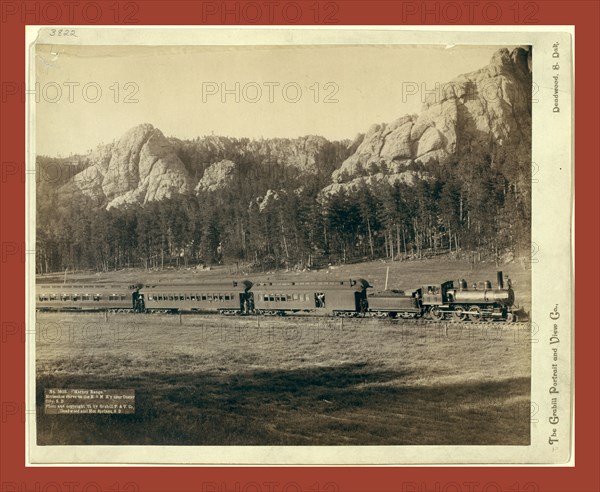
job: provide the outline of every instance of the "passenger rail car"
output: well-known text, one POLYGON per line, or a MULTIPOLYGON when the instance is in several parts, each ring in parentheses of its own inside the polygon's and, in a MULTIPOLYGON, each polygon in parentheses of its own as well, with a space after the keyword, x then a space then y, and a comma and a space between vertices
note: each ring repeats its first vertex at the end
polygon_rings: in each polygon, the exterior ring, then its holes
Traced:
POLYGON ((366 289, 371 287, 367 281, 363 279, 345 281, 305 282, 294 282, 283 284, 262 283, 256 284, 253 290, 255 308, 258 313, 270 315, 282 315, 290 313, 309 312, 323 315, 330 314, 341 316, 350 316, 367 311, 366 289))
POLYGON ((57 310, 66 311, 105 310, 126 310, 132 308, 131 291, 131 286, 126 285, 102 284, 36 284, 36 306, 38 310, 45 311, 57 310))

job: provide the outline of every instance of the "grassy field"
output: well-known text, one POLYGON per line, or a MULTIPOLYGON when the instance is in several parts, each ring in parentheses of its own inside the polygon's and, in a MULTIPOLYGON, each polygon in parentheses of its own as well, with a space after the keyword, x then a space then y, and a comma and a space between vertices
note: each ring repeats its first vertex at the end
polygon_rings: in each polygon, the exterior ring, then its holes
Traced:
MULTIPOLYGON (((125 314, 61 314, 39 313, 37 328, 37 419, 39 444, 251 445, 501 444, 522 446, 530 442, 529 421, 530 395, 530 351, 522 325, 432 324, 365 319, 289 318, 225 318, 212 316, 141 315, 125 314), (43 410, 45 388, 136 389, 135 415, 46 415, 43 410)), ((369 270, 369 278, 380 278, 386 264, 369 270)), ((412 264, 403 278, 413 281, 418 269, 412 264)), ((447 273, 454 279, 457 272, 448 267, 447 273)))

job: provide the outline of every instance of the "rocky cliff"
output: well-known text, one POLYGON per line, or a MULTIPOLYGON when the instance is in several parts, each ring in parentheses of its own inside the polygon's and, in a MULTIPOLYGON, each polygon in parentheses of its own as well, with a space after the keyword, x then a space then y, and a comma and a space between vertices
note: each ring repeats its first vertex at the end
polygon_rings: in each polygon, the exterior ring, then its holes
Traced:
MULTIPOLYGON (((509 145, 524 156, 530 155, 531 139, 531 108, 530 104, 531 76, 529 65, 530 52, 525 49, 518 48, 510 52, 506 49, 499 50, 493 57, 489 65, 477 71, 463 75, 445 84, 441 84, 434 92, 428 94, 420 114, 404 116, 388 124, 375 124, 370 128, 354 154, 348 158, 332 176, 333 185, 324 191, 331 191, 355 186, 360 177, 371 175, 395 180, 401 177, 406 167, 417 161, 423 164, 442 164, 472 152, 492 153, 498 146, 509 145)), ((408 174, 405 180, 409 181, 413 178, 408 174)))
POLYGON ((237 170, 235 163, 229 160, 222 160, 211 165, 206 169, 203 176, 195 187, 195 193, 204 192, 210 192, 219 191, 227 188, 232 185, 236 178, 237 170))
POLYGON ((143 204, 152 201, 159 201, 177 194, 186 194, 192 191, 187 172, 172 146, 161 131, 148 124, 143 124, 129 130, 117 141, 98 148, 88 156, 86 169, 61 188, 59 195, 62 201, 71 203, 86 199, 98 206, 108 208, 143 204))

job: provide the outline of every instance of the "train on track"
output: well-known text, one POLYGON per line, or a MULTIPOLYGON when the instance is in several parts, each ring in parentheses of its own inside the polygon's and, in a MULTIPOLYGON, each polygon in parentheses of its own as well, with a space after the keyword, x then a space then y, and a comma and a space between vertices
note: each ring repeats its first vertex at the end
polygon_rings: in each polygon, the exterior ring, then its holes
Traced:
POLYGON ((372 286, 363 278, 337 281, 285 282, 254 282, 247 280, 222 284, 138 284, 132 285, 96 284, 37 284, 36 307, 38 311, 107 311, 164 312, 168 313, 187 312, 217 313, 232 316, 262 315, 269 316, 297 315, 301 314, 345 317, 426 318, 435 321, 447 319, 480 321, 485 320, 517 321, 513 308, 515 299, 510 279, 505 288, 503 273, 497 271, 497 285, 494 289, 490 281, 480 282, 469 287, 465 279, 421 286, 406 291, 390 290, 371 292, 372 286))

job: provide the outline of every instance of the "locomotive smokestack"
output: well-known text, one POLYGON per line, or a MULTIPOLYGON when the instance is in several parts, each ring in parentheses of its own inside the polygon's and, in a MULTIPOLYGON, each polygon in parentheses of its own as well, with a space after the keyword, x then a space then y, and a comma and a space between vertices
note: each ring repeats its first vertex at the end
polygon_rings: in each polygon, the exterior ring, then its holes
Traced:
POLYGON ((503 280, 503 273, 502 271, 498 271, 497 274, 497 279, 498 289, 503 289, 504 285, 503 280))

